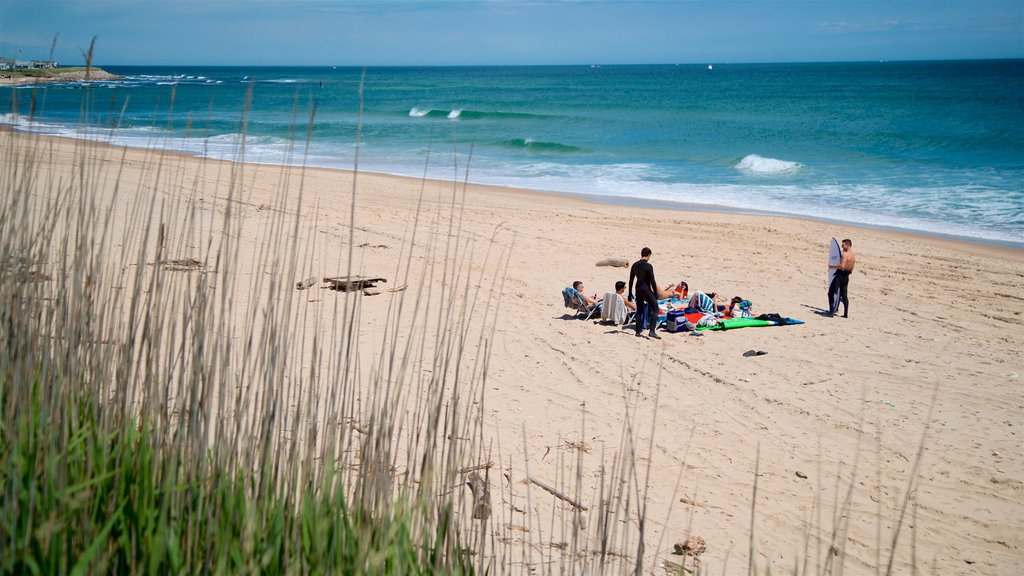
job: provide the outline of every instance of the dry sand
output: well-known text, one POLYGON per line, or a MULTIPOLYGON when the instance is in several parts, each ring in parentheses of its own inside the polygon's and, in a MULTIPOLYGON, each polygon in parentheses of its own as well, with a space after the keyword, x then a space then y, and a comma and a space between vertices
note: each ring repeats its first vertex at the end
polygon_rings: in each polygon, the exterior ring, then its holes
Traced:
MULTIPOLYGON (((503 471, 566 485, 567 472, 580 456, 583 501, 592 505, 603 464, 620 451, 628 414, 636 441, 639 484, 648 483, 645 572, 653 572, 663 561, 680 562, 671 545, 693 534, 707 541, 704 565, 713 573, 744 573, 747 568, 752 508, 754 561, 778 574, 803 566, 818 573, 840 516, 846 519, 843 562, 849 574, 875 574, 877 563, 885 566, 922 437, 927 429, 920 467, 897 547, 894 573, 909 573, 912 565, 941 574, 1020 574, 1024 569, 1024 255, 1018 250, 793 218, 616 206, 573 197, 469 185, 461 211, 460 241, 470 242, 464 257, 485 286, 501 286, 498 320, 486 389, 484 433, 503 471), (775 312, 807 321, 799 326, 740 330, 696 336, 663 333, 661 342, 634 337, 631 330, 573 319, 562 305, 560 290, 576 279, 602 295, 629 271, 594 265, 605 257, 636 259, 642 246, 653 248, 652 262, 661 285, 684 278, 691 287, 752 299, 756 312, 775 312), (832 236, 852 238, 860 263, 850 282, 851 318, 824 318, 826 244, 832 236), (480 264, 492 237, 495 249, 512 249, 504 279, 480 264), (852 482, 850 510, 839 511, 852 482), (743 357, 749 349, 766 351, 763 356, 743 357)), ((286 290, 307 276, 332 276, 345 272, 352 174, 316 168, 286 179, 281 167, 246 165, 242 195, 232 204, 245 259, 280 209, 298 218, 303 270, 285 282, 286 290), (297 209, 298 187, 305 191, 297 209)), ((66 177, 75 151, 102 158, 97 195, 104 196, 121 168, 122 191, 156 189, 160 198, 184 200, 211 225, 176 245, 179 258, 198 256, 227 206, 228 163, 48 139, 37 144, 41 167, 66 177)), ((360 172, 356 184, 353 267, 360 273, 390 277, 395 273, 423 181, 360 172)), ((572 538, 548 516, 569 506, 532 487, 532 505, 525 504, 526 486, 492 474, 493 528, 503 541, 526 542, 540 571, 556 570, 562 544, 572 538)), ((304 296, 296 330, 310 330, 310 319, 334 314, 339 293, 314 287, 304 296)), ((383 325, 388 304, 411 290, 363 298, 361 334, 372 340, 383 325)), ((454 184, 428 181, 423 215, 445 212, 454 184)), ((3 148, 27 138, 3 133, 3 148)), ((117 219, 138 217, 125 207, 115 209, 117 219)), ((253 266, 241 265, 240 274, 260 274, 253 266)), ((321 338, 338 338, 322 323, 321 338)), ((614 550, 632 558, 637 550, 614 550)))

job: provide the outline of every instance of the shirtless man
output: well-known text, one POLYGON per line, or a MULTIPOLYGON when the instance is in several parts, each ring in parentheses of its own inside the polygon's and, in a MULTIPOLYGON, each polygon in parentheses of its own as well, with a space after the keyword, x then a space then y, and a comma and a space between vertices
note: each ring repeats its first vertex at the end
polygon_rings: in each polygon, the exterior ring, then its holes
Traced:
POLYGON ((849 277, 854 269, 856 262, 856 255, 852 250, 852 242, 849 238, 841 241, 842 253, 841 260, 838 265, 830 265, 829 269, 835 269, 836 271, 833 281, 829 288, 828 298, 830 307, 829 312, 830 316, 838 312, 838 302, 834 310, 831 306, 837 291, 840 297, 840 301, 843 305, 843 318, 848 318, 848 289, 849 277))
POLYGON ((628 311, 636 311, 636 304, 628 298, 625 292, 626 286, 626 282, 620 280, 615 283, 615 292, 621 299, 626 307, 628 311))
POLYGON ((584 285, 582 281, 574 281, 573 288, 578 291, 584 300, 586 305, 590 307, 596 306, 601 300, 601 298, 598 298, 596 294, 592 296, 587 295, 584 291, 585 289, 584 285))

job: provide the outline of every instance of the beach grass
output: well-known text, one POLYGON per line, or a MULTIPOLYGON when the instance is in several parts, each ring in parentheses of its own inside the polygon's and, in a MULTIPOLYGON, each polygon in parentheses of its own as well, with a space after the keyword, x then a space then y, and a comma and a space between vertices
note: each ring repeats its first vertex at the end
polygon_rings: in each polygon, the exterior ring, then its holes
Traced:
MULTIPOLYGON (((168 254, 180 239, 208 225, 179 201, 164 203, 141 188, 128 190, 130 223, 123 225, 114 205, 126 197, 105 193, 128 185, 100 167, 114 151, 83 145, 76 150, 72 181, 64 181, 40 168, 47 147, 33 138, 4 132, 3 204, 0 208, 0 324, 0 390, 3 509, 0 524, 1 572, 14 574, 149 573, 472 573, 474 568, 456 530, 450 486, 469 449, 458 440, 470 420, 458 397, 479 384, 480 372, 458 371, 457 359, 485 362, 465 352, 471 324, 445 325, 436 351, 411 346, 392 330, 379 346, 383 370, 362 371, 359 361, 359 292, 338 295, 339 341, 308 343, 292 330, 296 269, 295 245, 286 240, 295 216, 282 209, 254 258, 275 279, 243 289, 273 295, 248 308, 233 300, 239 254, 230 199, 220 230, 207 237, 208 251, 183 259, 168 254), (331 355, 329 375, 305 370, 297 358, 331 355), (355 398, 366 389, 385 391, 364 409, 355 398), (424 380, 423 363, 435 368, 424 380), (429 388, 413 402, 405 397, 429 388), (404 478, 396 472, 407 461, 404 478)), ((465 278, 447 269, 444 296, 465 291, 465 278)), ((229 194, 242 193, 238 172, 226 176, 229 194)), ((159 182, 162 160, 149 173, 159 182)), ((424 314, 419 302, 403 313, 424 314)))

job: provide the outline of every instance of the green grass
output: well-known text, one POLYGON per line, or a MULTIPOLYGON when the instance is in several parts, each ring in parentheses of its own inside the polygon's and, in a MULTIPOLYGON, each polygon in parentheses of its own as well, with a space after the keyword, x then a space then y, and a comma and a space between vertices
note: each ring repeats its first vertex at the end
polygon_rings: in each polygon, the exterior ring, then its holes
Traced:
POLYGON ((64 430, 53 430, 42 413, 44 386, 39 379, 31 383, 27 406, 10 406, 13 383, 5 379, 4 413, 17 412, 17 419, 5 423, 3 454, 6 465, 0 478, 5 491, 4 522, 0 535, 5 551, 0 571, 9 574, 69 574, 90 573, 139 574, 252 573, 256 574, 329 573, 415 574, 420 573, 473 573, 473 569, 446 533, 443 521, 436 533, 413 534, 412 518, 423 512, 408 503, 383 514, 347 502, 340 477, 328 473, 317 489, 307 488, 291 501, 274 487, 259 490, 257 475, 211 465, 202 472, 160 449, 152 430, 129 423, 112 433, 101 431, 96 405, 84 392, 64 430), (57 435, 67 440, 57 448, 57 435))

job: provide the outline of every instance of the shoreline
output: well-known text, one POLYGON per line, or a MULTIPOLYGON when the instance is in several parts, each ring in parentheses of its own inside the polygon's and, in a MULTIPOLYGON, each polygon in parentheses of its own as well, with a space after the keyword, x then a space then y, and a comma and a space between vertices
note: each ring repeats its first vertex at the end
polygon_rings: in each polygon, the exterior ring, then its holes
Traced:
MULTIPOLYGON (((954 243, 960 243, 1019 252, 1024 251, 1024 241, 1016 242, 1005 240, 997 240, 911 229, 879 224, 854 223, 831 218, 766 210, 737 208, 715 204, 705 204, 616 196, 528 189, 521 189, 526 191, 558 196, 575 197, 600 204, 688 212, 774 217, 836 225, 864 230, 881 231, 922 237, 954 243)), ((506 187, 487 184, 473 184, 480 186, 506 187)), ((411 178, 399 175, 393 176, 411 178)), ((508 187, 513 190, 520 189, 508 187)))
MULTIPOLYGON (((601 205, 660 210, 688 213, 706 213, 722 215, 738 215, 786 218, 796 221, 823 223, 863 230, 880 231, 984 248, 989 248, 1024 257, 1024 242, 990 239, 904 228, 889 225, 860 223, 802 214, 734 207, 717 204, 702 204, 678 201, 595 194, 583 192, 569 192, 509 186, 479 182, 469 181, 471 186, 564 198, 570 198, 601 205)), ((285 164, 248 160, 236 160, 198 155, 183 151, 129 146, 70 136, 40 134, 20 130, 8 124, 0 124, 0 129, 41 137, 48 137, 87 142, 119 148, 179 155, 200 160, 232 162, 271 167, 286 168, 285 164)), ((323 170, 349 174, 353 173, 353 169, 349 168, 297 164, 290 167, 311 170, 323 170)), ((360 169, 360 173, 418 181, 422 178, 402 174, 370 171, 360 169)), ((425 178, 431 182, 448 183, 452 181, 433 178, 425 178)))

